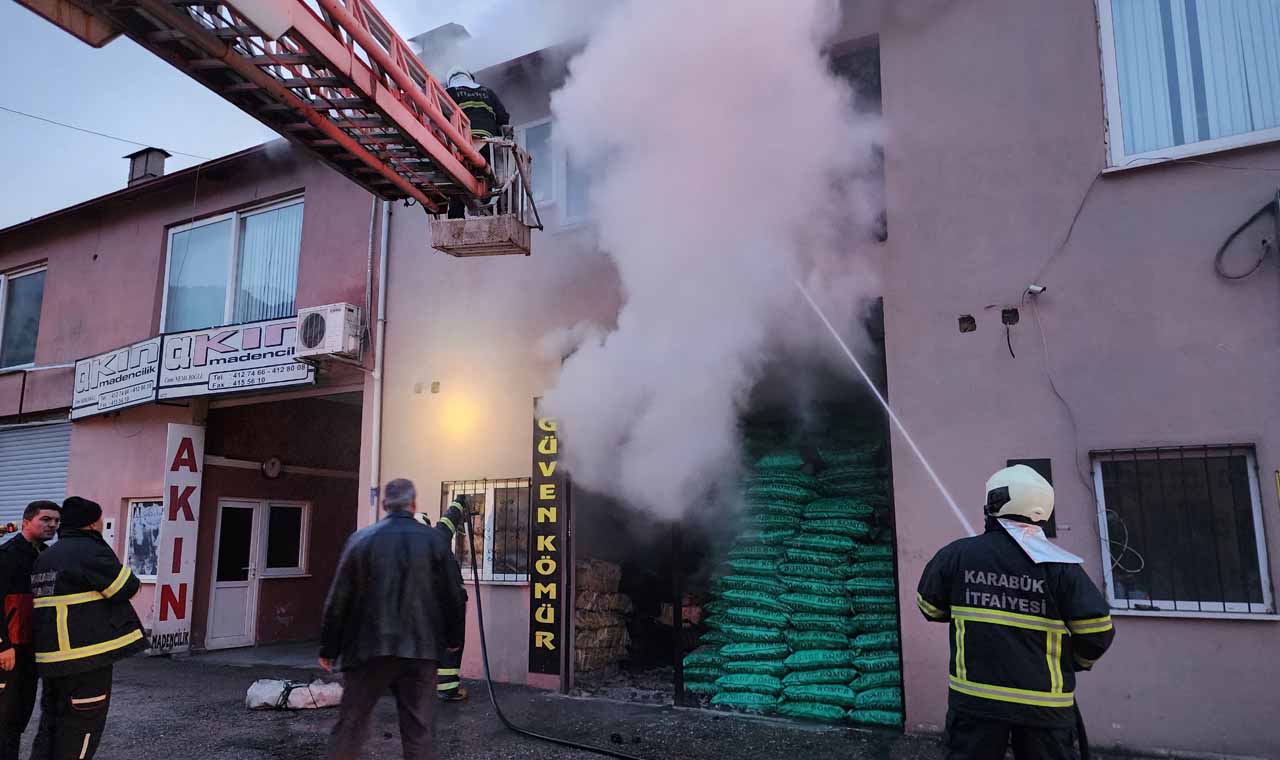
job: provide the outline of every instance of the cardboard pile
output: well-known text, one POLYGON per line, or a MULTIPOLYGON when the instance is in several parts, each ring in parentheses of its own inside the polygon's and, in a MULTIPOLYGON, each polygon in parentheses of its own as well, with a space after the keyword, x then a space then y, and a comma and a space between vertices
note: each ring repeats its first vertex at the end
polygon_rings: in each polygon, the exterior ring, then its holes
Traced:
POLYGON ((598 560, 579 561, 575 567, 578 592, 575 602, 575 669, 579 677, 610 677, 618 672, 620 662, 627 658, 630 646, 630 636, 627 629, 627 622, 633 610, 633 603, 627 595, 617 593, 622 571, 618 565, 598 560))

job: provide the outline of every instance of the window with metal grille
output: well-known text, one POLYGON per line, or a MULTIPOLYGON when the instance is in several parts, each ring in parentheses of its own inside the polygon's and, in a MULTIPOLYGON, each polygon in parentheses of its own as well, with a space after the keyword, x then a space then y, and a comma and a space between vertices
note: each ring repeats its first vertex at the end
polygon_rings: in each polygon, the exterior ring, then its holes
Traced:
POLYGON ((1115 609, 1168 613, 1267 614, 1275 612, 1269 575, 1255 452, 1251 445, 1228 445, 1099 451, 1091 453, 1104 556, 1111 558, 1104 566, 1109 601, 1115 609))
MULTIPOLYGON (((456 494, 467 495, 475 548, 481 553, 476 557, 481 581, 523 583, 529 580, 530 502, 530 478, 454 481, 442 483, 440 513, 445 511, 456 494)), ((471 578, 471 539, 460 530, 454 541, 455 554, 467 579, 471 578)))

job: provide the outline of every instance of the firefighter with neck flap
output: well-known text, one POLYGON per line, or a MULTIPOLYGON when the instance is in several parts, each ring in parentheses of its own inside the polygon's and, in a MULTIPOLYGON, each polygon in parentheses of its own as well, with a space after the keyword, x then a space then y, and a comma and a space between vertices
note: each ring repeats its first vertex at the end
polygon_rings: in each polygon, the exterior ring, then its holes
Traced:
MULTIPOLYGON (((437 697, 443 702, 461 702, 468 699, 468 691, 461 686, 460 673, 464 645, 456 649, 442 652, 437 672, 437 697)), ((448 546, 453 547, 455 536, 464 529, 467 512, 467 496, 458 494, 453 497, 448 508, 437 522, 435 528, 445 540, 448 546)), ((468 597, 461 569, 454 553, 449 551, 446 571, 450 582, 458 586, 464 603, 468 597)), ((429 524, 424 514, 419 513, 415 516, 424 524, 429 524)))
POLYGON ((109 709, 114 663, 147 647, 141 624, 129 600, 140 590, 140 582, 127 566, 123 566, 101 534, 103 519, 101 506, 89 500, 72 495, 62 503, 59 540, 39 555, 32 568, 31 586, 34 597, 34 644, 36 668, 42 680, 41 717, 31 756, 33 760, 92 759, 101 740, 109 709))
MULTIPOLYGON (((470 72, 456 66, 448 74, 446 92, 458 105, 470 121, 472 140, 486 161, 491 163, 493 158, 491 147, 485 140, 502 136, 504 127, 508 126, 510 119, 508 112, 494 90, 478 83, 470 72)), ((449 204, 448 218, 464 218, 466 206, 458 199, 449 204)))
POLYGON ((1033 469, 1021 464, 995 473, 987 483, 985 534, 959 540, 941 549, 927 565, 918 586, 917 605, 928 621, 950 624, 950 686, 947 725, 948 760, 1001 760, 1011 744, 1017 760, 1064 760, 1076 757, 1077 721, 1074 694, 1076 672, 1090 669, 1110 646, 1114 633, 1107 603, 1081 567, 1081 559, 1049 542, 1040 526, 1053 514, 1054 488, 1033 469))

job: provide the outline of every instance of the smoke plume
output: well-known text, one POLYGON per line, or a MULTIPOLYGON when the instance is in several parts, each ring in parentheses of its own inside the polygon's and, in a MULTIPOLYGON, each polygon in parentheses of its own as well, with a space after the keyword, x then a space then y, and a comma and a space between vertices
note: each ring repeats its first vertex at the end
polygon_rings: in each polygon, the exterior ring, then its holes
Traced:
POLYGON ((747 398, 769 360, 826 349, 816 324, 798 299, 792 280, 804 280, 823 303, 837 306, 836 324, 849 325, 877 283, 859 248, 867 241, 879 201, 865 180, 873 168, 880 127, 876 119, 856 114, 851 89, 833 74, 822 50, 840 21, 834 0, 707 0, 692 7, 686 0, 626 0, 615 5, 571 63, 569 79, 551 100, 558 138, 572 149, 572 160, 592 167, 592 209, 602 247, 615 261, 625 298, 614 330, 562 331, 547 340, 566 359, 557 386, 545 398, 546 409, 561 420, 569 466, 577 482, 664 517, 677 517, 738 469, 740 420, 747 398))

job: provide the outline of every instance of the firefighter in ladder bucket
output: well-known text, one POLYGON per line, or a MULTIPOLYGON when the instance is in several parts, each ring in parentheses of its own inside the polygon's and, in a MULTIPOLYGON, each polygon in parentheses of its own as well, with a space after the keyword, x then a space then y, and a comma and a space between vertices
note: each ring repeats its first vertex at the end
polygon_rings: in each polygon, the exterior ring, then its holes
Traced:
POLYGON ((946 727, 948 760, 1002 760, 1011 743, 1016 760, 1056 760, 1076 757, 1077 713, 1074 696, 1075 672, 1090 669, 1111 645, 1114 634, 1107 602, 1080 566, 1083 560, 1049 542, 1040 525, 1048 520, 1054 508, 1054 488, 1029 466, 1019 465, 998 471, 987 481, 986 523, 983 535, 958 540, 941 549, 927 565, 918 585, 917 604, 927 620, 950 624, 951 642, 949 708, 946 727))
MULTIPOLYGON (((490 144, 482 141, 502 136, 503 130, 509 123, 509 114, 496 93, 490 88, 479 84, 469 71, 455 66, 448 74, 447 93, 462 110, 470 121, 472 139, 476 142, 479 151, 486 161, 492 163, 493 153, 490 144)), ((465 216, 465 204, 460 200, 451 200, 448 209, 448 219, 459 219, 465 216)))

